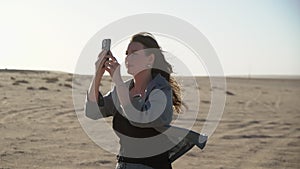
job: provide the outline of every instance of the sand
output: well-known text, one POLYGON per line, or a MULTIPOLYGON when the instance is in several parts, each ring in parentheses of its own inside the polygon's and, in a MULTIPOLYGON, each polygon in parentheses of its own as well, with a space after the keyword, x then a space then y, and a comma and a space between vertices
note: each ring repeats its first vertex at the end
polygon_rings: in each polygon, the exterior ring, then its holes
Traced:
MULTIPOLYGON (((50 168, 67 169, 114 169, 116 164, 115 155, 102 149, 93 142, 83 130, 74 111, 83 111, 80 107, 74 108, 72 97, 72 86, 80 90, 80 94, 84 95, 89 80, 72 82, 73 75, 61 72, 12 70, 0 70, 0 101, 1 105, 0 114, 0 168, 12 168, 16 169, 37 168, 46 169, 50 168)), ((259 79, 237 78, 227 78, 227 99, 224 113, 218 127, 209 140, 205 149, 201 151, 195 147, 182 157, 173 163, 173 169, 218 169, 241 168, 246 169, 259 168, 274 169, 291 168, 295 169, 300 168, 300 79, 259 79)), ((201 93, 200 112, 193 129, 200 132, 210 105, 210 94, 211 88, 207 78, 197 77, 199 87, 189 89, 193 91, 197 90, 201 93)), ((110 87, 110 80, 106 78, 102 85, 104 91, 108 91, 110 87)))

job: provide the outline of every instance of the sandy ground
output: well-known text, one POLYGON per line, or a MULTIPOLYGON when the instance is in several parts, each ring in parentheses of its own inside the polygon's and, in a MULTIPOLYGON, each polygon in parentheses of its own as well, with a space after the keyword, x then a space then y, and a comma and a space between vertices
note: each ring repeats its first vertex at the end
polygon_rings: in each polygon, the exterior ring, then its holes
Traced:
MULTIPOLYGON (((73 75, 59 72, 37 71, 9 71, 1 70, 0 75, 0 101, 1 105, 0 114, 0 169, 14 168, 18 169, 33 168, 50 169, 54 168, 63 169, 114 169, 116 164, 115 155, 102 149, 93 142, 84 131, 79 122, 75 111, 82 112, 82 107, 74 108, 72 97, 72 86, 80 91, 78 95, 84 96, 89 79, 72 82, 73 75)), ((210 138, 206 148, 202 151, 195 147, 185 155, 173 163, 173 169, 226 169, 235 168, 240 169, 269 168, 275 169, 291 168, 296 169, 300 168, 300 80, 227 78, 227 97, 225 111, 217 129, 210 138)), ((193 129, 200 132, 210 105, 210 93, 211 89, 207 78, 197 78, 198 88, 191 87, 190 91, 197 91, 201 92, 200 111, 193 129)), ((103 84, 103 91, 109 90, 111 82, 107 79, 103 84)))

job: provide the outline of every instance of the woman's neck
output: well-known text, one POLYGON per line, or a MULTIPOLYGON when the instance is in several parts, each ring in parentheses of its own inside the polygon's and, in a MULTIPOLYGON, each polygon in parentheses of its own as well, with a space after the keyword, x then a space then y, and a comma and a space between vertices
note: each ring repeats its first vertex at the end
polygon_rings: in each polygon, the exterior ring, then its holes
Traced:
POLYGON ((135 93, 142 94, 143 96, 143 93, 147 87, 147 86, 151 80, 151 71, 149 70, 145 70, 141 72, 134 76, 134 89, 135 93))

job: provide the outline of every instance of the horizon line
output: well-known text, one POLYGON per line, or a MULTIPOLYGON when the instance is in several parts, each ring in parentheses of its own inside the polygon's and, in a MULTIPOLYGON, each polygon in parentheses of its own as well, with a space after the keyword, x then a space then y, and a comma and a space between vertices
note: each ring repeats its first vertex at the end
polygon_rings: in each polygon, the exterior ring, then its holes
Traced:
MULTIPOLYGON (((299 75, 295 74, 250 74, 233 74, 229 75, 224 75, 224 77, 229 78, 237 78, 254 79, 258 78, 259 79, 264 79, 262 78, 269 79, 300 79, 300 73, 299 75)), ((73 75, 92 76, 94 75, 92 74, 80 74, 74 73, 58 70, 52 70, 34 69, 16 69, 0 68, 0 72, 21 72, 43 73, 51 73, 49 72, 56 73, 63 73, 73 75)), ((199 75, 194 76, 197 77, 204 77, 202 78, 209 77, 223 77, 221 76, 215 76, 199 75)), ((189 75, 180 75, 181 78, 182 77, 192 77, 189 75)), ((174 73, 173 76, 179 76, 174 73)), ((103 75, 106 76, 110 76, 108 75, 103 75)))

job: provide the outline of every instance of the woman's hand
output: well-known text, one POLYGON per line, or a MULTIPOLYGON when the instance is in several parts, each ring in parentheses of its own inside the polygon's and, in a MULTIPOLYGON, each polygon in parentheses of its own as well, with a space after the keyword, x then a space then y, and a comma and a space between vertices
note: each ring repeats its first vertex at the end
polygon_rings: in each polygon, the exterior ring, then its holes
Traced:
POLYGON ((107 56, 107 52, 108 51, 105 50, 101 51, 96 62, 95 63, 95 68, 96 70, 95 75, 90 85, 88 93, 88 100, 94 102, 98 102, 99 90, 100 82, 104 73, 106 68, 104 66, 105 63, 108 58, 107 56))
POLYGON ((98 58, 96 62, 95 61, 96 77, 102 77, 106 69, 105 68, 105 63, 109 57, 108 58, 107 52, 106 50, 102 50, 98 56, 98 58))
POLYGON ((109 55, 106 56, 110 59, 109 60, 105 62, 105 70, 109 72, 110 76, 111 76, 114 83, 117 84, 123 83, 120 73, 120 65, 116 59, 112 54, 109 50, 109 55))

